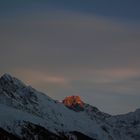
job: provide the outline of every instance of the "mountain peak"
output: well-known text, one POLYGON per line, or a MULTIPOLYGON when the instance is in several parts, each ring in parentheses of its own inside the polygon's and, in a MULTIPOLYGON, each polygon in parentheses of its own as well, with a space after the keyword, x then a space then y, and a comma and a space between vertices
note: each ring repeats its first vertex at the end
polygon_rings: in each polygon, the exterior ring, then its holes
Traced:
POLYGON ((83 111, 84 109, 84 102, 82 101, 80 96, 69 96, 67 97, 62 101, 64 105, 65 105, 69 108, 74 110, 75 111, 83 111))
MULTIPOLYGON (((28 110, 28 112, 33 108, 37 108, 38 103, 37 102, 37 96, 35 91, 32 87, 28 86, 27 86, 21 81, 16 78, 11 76, 12 75, 6 74, 5 74, 1 77, 0 78, 0 102, 1 104, 5 104, 11 107, 12 105, 12 107, 20 109, 23 108, 28 110)), ((34 110, 30 111, 33 112, 33 111, 34 110)), ((37 109, 36 110, 37 112, 37 109)))
POLYGON ((26 87, 26 86, 23 82, 12 76, 6 73, 5 75, 4 73, 4 75, 0 77, 0 87, 1 87, 6 90, 10 90, 9 91, 22 88, 26 87))
POLYGON ((14 77, 9 74, 5 73, 4 75, 0 77, 0 85, 8 85, 6 84, 11 85, 21 86, 19 87, 23 86, 22 87, 26 85, 21 81, 14 77))
POLYGON ((0 79, 4 79, 8 81, 9 79, 9 81, 14 78, 9 74, 5 73, 0 79))

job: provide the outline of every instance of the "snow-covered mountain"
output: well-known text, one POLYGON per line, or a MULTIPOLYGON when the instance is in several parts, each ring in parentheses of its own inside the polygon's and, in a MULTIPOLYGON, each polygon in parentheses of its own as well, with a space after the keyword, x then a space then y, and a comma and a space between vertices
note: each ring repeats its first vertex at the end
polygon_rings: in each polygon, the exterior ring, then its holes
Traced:
POLYGON ((134 112, 123 115, 113 116, 102 112, 97 108, 87 104, 83 102, 79 96, 71 96, 67 97, 61 102, 52 99, 45 94, 38 91, 29 86, 27 86, 19 80, 5 73, 0 79, 0 140, 47 140, 94 140, 140 140, 140 110, 137 110, 134 112))

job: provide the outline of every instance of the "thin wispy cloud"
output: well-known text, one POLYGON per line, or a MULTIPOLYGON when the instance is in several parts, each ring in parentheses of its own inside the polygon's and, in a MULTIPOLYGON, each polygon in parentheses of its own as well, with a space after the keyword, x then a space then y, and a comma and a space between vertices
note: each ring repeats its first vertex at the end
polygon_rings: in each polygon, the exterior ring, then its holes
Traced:
POLYGON ((15 74, 20 76, 21 78, 22 76, 22 79, 31 84, 36 85, 40 83, 41 82, 42 84, 42 82, 46 83, 55 84, 62 85, 67 86, 65 85, 69 82, 65 79, 65 77, 57 75, 58 74, 54 75, 46 71, 45 72, 41 71, 43 72, 39 71, 30 69, 22 68, 18 69, 18 68, 14 70, 13 73, 15 73, 15 74))
MULTIPOLYGON (((109 3, 110 7, 102 3, 96 1, 94 4, 90 1, 81 2, 72 0, 68 5, 64 0, 62 5, 57 1, 50 1, 45 4, 36 5, 29 2, 28 4, 17 3, 19 8, 15 9, 16 5, 12 5, 11 9, 6 11, 2 8, 3 13, 0 14, 0 67, 1 69, 0 74, 6 73, 10 73, 15 76, 36 88, 47 93, 50 96, 61 99, 67 95, 78 94, 84 97, 90 103, 99 107, 104 106, 105 111, 109 112, 114 111, 113 107, 117 107, 117 103, 109 109, 109 101, 111 106, 113 101, 119 102, 127 97, 127 106, 131 101, 134 104, 129 107, 133 109, 138 105, 139 101, 136 99, 140 98, 139 92, 140 76, 140 54, 139 56, 140 48, 139 46, 140 42, 140 26, 139 13, 134 10, 140 11, 136 3, 134 8, 129 2, 128 5, 121 1, 121 6, 117 0, 117 2, 109 3), (131 97, 136 98, 134 103, 131 97), (120 11, 118 14, 118 7, 120 11), (113 5, 114 9, 111 8, 113 5), (75 9, 73 6, 74 3, 75 9)), ((120 105, 125 106, 123 100, 120 105)), ((6 6, 7 2, 3 5, 6 6)))

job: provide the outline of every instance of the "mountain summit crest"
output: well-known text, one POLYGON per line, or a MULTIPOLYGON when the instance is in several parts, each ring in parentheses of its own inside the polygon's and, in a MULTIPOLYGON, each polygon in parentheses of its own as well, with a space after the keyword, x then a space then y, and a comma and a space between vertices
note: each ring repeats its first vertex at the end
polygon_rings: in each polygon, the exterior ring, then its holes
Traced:
POLYGON ((80 96, 76 96, 75 95, 71 96, 68 96, 62 101, 64 105, 65 104, 68 108, 75 110, 76 111, 82 111, 84 108, 84 102, 82 101, 80 96))
POLYGON ((5 86, 9 86, 7 87, 11 86, 9 87, 13 86, 20 87, 25 87, 26 86, 23 82, 18 79, 14 77, 9 74, 6 73, 0 77, 0 85, 5 86))

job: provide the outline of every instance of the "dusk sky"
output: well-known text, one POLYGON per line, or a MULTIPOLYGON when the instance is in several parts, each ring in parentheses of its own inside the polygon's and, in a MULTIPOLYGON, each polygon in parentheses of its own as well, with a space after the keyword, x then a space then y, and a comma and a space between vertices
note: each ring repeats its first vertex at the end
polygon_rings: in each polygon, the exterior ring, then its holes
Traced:
POLYGON ((16 77, 40 91, 44 92, 51 97, 55 99, 61 100, 69 95, 80 95, 84 101, 100 109, 105 112, 113 114, 124 113, 140 108, 140 0, 118 0, 116 1, 108 0, 35 0, 1 0, 0 3, 0 77, 5 73, 8 73, 16 77))

